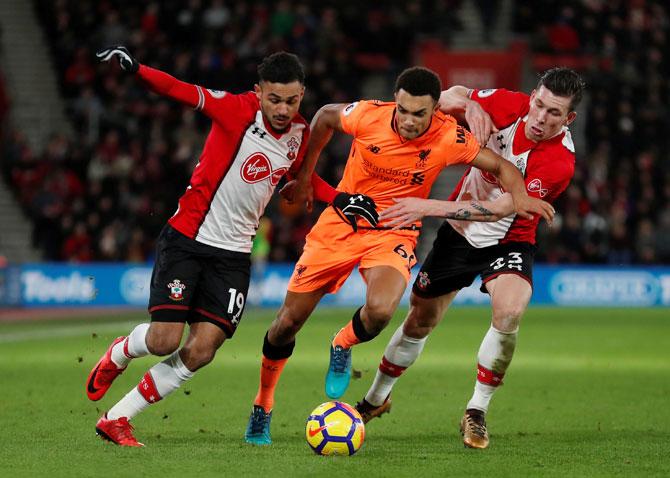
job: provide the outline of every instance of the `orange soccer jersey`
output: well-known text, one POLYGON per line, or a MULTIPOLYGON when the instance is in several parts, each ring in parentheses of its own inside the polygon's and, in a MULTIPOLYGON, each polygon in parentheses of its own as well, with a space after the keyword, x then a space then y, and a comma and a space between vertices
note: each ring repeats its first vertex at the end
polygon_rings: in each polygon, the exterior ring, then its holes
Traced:
MULTIPOLYGON (((431 124, 424 134, 411 140, 404 139, 395 130, 395 102, 359 101, 346 107, 340 116, 344 131, 352 135, 354 139, 342 179, 336 189, 350 193, 362 193, 374 199, 379 211, 393 204, 393 198, 408 197, 426 198, 439 173, 448 165, 471 162, 481 149, 475 138, 451 117, 438 112, 433 115, 431 124)), ((395 268, 408 280, 415 261, 414 249, 418 234, 417 230, 368 230, 364 221, 359 221, 361 227, 358 233, 353 232, 351 226, 343 221, 332 208, 327 208, 307 236, 304 251, 297 263, 288 288, 291 292, 308 292, 324 288, 329 292, 336 292, 357 264, 362 269, 385 265, 395 268)))
POLYGON ((341 114, 341 122, 345 132, 351 134, 354 138, 343 176, 337 188, 344 192, 365 194, 374 199, 380 211, 393 204, 392 198, 409 197, 427 198, 431 188, 440 173, 446 166, 471 162, 479 152, 480 148, 475 138, 465 129, 457 124, 455 119, 438 111, 433 116, 428 130, 418 137, 411 140, 404 139, 395 131, 395 102, 359 101, 346 107, 341 114))

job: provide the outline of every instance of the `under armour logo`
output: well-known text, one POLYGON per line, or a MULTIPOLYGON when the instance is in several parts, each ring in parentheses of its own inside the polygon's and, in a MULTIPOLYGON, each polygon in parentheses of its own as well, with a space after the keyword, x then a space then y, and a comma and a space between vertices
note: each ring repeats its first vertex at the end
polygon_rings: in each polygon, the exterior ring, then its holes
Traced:
POLYGON ((267 132, 261 130, 258 126, 254 126, 254 129, 252 130, 252 134, 257 135, 262 139, 267 135, 267 132))
POLYGON ((504 144, 503 139, 504 139, 504 135, 501 134, 496 137, 496 139, 499 144, 499 146, 501 150, 506 148, 506 144, 504 144))

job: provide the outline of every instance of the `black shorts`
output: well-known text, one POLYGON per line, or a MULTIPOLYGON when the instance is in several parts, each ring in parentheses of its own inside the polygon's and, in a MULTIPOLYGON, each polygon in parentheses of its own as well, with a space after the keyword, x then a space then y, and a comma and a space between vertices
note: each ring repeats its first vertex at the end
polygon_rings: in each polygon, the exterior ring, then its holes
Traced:
POLYGON ((149 305, 152 321, 163 322, 210 322, 222 328, 228 337, 232 337, 241 319, 246 301, 250 278, 250 254, 226 250, 200 243, 185 236, 167 224, 158 237, 156 248, 156 259, 152 274, 149 305))
POLYGON ((502 274, 516 274, 527 280, 532 288, 532 269, 535 250, 535 245, 524 242, 505 243, 482 248, 475 248, 446 221, 439 230, 437 237, 413 285, 413 291, 418 297, 429 298, 438 297, 471 285, 478 274, 482 279, 481 291, 487 293, 485 286, 486 282, 502 274))

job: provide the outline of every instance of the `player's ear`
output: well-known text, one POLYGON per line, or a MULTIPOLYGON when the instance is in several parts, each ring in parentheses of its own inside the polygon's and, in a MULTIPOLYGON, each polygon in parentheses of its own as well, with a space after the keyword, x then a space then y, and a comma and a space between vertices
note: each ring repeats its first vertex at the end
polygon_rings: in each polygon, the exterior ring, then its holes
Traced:
POLYGON ((260 103, 260 101, 262 96, 262 92, 261 88, 259 84, 254 84, 254 91, 260 103))
POLYGON ((566 123, 565 121, 565 126, 567 126, 571 124, 575 119, 577 115, 578 114, 574 111, 570 111, 567 116, 566 123))
POLYGON ((530 95, 529 103, 532 103, 533 99, 534 100, 536 93, 537 90, 535 89, 533 89, 530 95))

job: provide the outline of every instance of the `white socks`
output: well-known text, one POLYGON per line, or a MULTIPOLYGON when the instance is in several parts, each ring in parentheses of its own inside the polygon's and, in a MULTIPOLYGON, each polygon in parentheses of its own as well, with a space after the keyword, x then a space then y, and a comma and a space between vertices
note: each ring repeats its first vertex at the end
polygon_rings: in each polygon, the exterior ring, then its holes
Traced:
POLYGON ((136 388, 134 388, 123 398, 107 412, 107 418, 113 420, 123 417, 131 419, 150 405, 160 400, 178 388, 195 374, 186 368, 179 355, 179 351, 176 351, 164 361, 157 364, 146 373, 136 388))
POLYGON ((119 368, 125 368, 133 358, 143 357, 150 353, 146 344, 146 335, 149 328, 149 323, 142 323, 135 327, 125 340, 121 341, 112 348, 111 359, 119 368))
POLYGON ((395 332, 386 348, 384 355, 380 364, 373 383, 366 395, 365 400, 373 406, 381 406, 390 393, 399 376, 403 373, 405 369, 412 365, 423 349, 427 339, 427 337, 420 339, 413 338, 404 334, 403 330, 404 324, 402 324, 395 332))
POLYGON ((506 333, 500 331, 491 326, 487 332, 481 344, 478 354, 478 373, 473 395, 467 405, 466 409, 477 409, 486 413, 493 394, 501 383, 505 373, 512 359, 517 341, 518 328, 512 332, 506 333))

